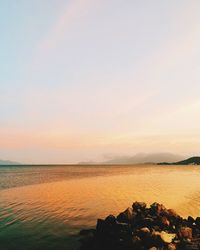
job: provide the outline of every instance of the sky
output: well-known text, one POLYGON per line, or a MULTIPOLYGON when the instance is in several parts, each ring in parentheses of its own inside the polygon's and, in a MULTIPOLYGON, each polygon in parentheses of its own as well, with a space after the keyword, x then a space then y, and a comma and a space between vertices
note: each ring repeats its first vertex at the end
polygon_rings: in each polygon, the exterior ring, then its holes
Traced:
POLYGON ((18 161, 24 163, 74 163, 82 161, 103 161, 117 156, 132 155, 139 153, 170 152, 183 155, 199 155, 200 141, 200 27, 200 1, 192 0, 170 0, 166 1, 154 0, 150 1, 146 0, 58 0, 2 0, 0 6, 0 159, 18 161))

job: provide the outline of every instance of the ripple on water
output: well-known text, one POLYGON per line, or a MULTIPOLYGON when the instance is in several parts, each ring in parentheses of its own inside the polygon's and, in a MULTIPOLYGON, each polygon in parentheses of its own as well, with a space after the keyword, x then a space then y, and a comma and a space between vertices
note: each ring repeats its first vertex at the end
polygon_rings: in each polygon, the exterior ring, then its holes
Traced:
MULTIPOLYGON (((31 176, 28 172, 28 178, 33 178, 29 183, 30 185, 0 190, 1 201, 0 206, 0 237, 5 243, 8 250, 14 249, 11 239, 15 240, 16 244, 21 244, 28 249, 36 249, 31 245, 37 243, 39 249, 50 249, 56 246, 54 249, 66 249, 66 245, 75 244, 70 235, 74 234, 84 227, 90 227, 94 225, 98 217, 104 217, 109 214, 116 214, 132 204, 132 202, 138 200, 145 201, 149 204, 155 201, 161 202, 167 206, 175 209, 183 216, 191 215, 196 216, 200 216, 200 168, 194 167, 187 168, 173 167, 158 167, 147 166, 143 167, 109 168, 108 173, 104 174, 105 168, 101 168, 94 170, 86 169, 87 179, 83 173, 84 178, 65 178, 61 177, 60 180, 52 181, 63 173, 66 175, 66 169, 59 168, 59 169, 48 171, 47 180, 41 184, 33 184, 36 177, 36 173, 30 168, 31 176), (25 240, 30 243, 24 243, 25 240), (49 177, 52 173, 53 177, 49 177), (97 173, 95 177, 95 170, 97 173)), ((18 184, 23 183, 18 180, 27 175, 20 169, 20 174, 16 176, 18 184)), ((40 180, 44 180, 44 170, 43 168, 40 180)), ((9 171, 9 177, 11 181, 14 178, 9 171)), ((15 175, 17 170, 15 169, 13 175, 15 175)))

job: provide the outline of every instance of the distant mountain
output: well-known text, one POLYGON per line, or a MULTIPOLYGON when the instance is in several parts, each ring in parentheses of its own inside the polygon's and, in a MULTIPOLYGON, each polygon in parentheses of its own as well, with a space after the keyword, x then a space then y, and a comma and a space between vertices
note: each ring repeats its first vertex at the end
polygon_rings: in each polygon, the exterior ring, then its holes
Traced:
POLYGON ((0 165, 20 165, 20 163, 12 161, 4 160, 0 160, 0 165))
POLYGON ((173 154, 169 153, 160 153, 148 154, 144 154, 140 153, 133 156, 126 156, 109 160, 104 163, 111 164, 129 164, 146 163, 157 163, 163 161, 171 162, 183 160, 183 156, 173 154))
POLYGON ((171 163, 167 162, 163 162, 158 164, 161 165, 200 165, 200 157, 195 156, 195 157, 188 158, 188 159, 176 162, 171 163))
POLYGON ((169 162, 174 162, 182 160, 185 157, 178 155, 177 155, 170 153, 161 153, 147 154, 141 153, 133 156, 126 156, 116 157, 112 159, 102 162, 80 162, 79 164, 87 165, 98 164, 111 164, 109 165, 116 164, 135 164, 150 163, 169 162))

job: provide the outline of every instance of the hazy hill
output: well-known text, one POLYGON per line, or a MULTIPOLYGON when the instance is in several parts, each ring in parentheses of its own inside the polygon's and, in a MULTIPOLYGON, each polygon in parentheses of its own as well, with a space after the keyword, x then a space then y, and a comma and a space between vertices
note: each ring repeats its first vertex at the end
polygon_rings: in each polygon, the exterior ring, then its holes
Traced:
POLYGON ((147 154, 141 153, 133 156, 126 156, 116 157, 112 159, 102 162, 81 162, 78 164, 86 164, 90 165, 95 164, 133 164, 150 163, 169 162, 176 162, 181 160, 185 158, 182 156, 170 153, 161 153, 147 154))
POLYGON ((115 158, 105 162, 105 163, 110 164, 128 164, 145 163, 157 163, 162 161, 173 162, 182 160, 184 157, 182 156, 169 153, 156 153, 152 154, 137 154, 133 156, 115 158))
POLYGON ((20 165, 20 163, 12 161, 4 160, 0 160, 0 165, 20 165))

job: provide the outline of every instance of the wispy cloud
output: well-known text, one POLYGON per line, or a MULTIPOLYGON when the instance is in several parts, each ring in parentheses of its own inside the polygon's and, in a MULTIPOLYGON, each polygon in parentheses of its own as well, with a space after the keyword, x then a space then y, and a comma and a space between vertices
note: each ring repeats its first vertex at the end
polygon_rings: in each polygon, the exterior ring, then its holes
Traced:
MULTIPOLYGON (((200 68, 199 59, 200 53, 199 6, 198 2, 189 3, 180 1, 167 6, 159 1, 155 1, 156 7, 152 4, 152 9, 145 10, 144 3, 129 1, 125 4, 119 1, 91 0, 72 0, 66 2, 62 12, 45 33, 43 28, 35 40, 33 55, 24 71, 25 79, 21 79, 21 86, 14 81, 7 84, 3 80, 0 95, 1 112, 0 135, 0 152, 26 151, 35 156, 44 149, 45 153, 38 158, 45 160, 46 155, 50 156, 54 149, 58 152, 52 158, 59 159, 58 149, 63 152, 62 159, 70 159, 64 157, 64 153, 68 152, 68 157, 75 161, 85 155, 93 157, 105 153, 136 153, 140 151, 173 151, 182 153, 195 151, 199 147, 200 135, 198 126, 200 105, 198 94, 200 90, 200 68), (162 12, 165 16, 159 24, 155 15, 161 16, 162 12)), ((44 18, 49 16, 48 10, 44 14, 44 18)), ((22 54, 18 53, 19 59, 22 54)))
MULTIPOLYGON (((72 0, 68 2, 64 8, 63 12, 58 19, 39 43, 35 49, 34 57, 32 61, 32 69, 40 69, 40 67, 44 65, 45 62, 48 62, 48 58, 49 54, 53 53, 53 50, 57 47, 58 47, 63 38, 70 35, 69 31, 73 28, 76 23, 81 21, 86 16, 88 12, 94 4, 94 1, 90 0, 72 0)), ((96 4, 99 2, 95 0, 96 4)))

